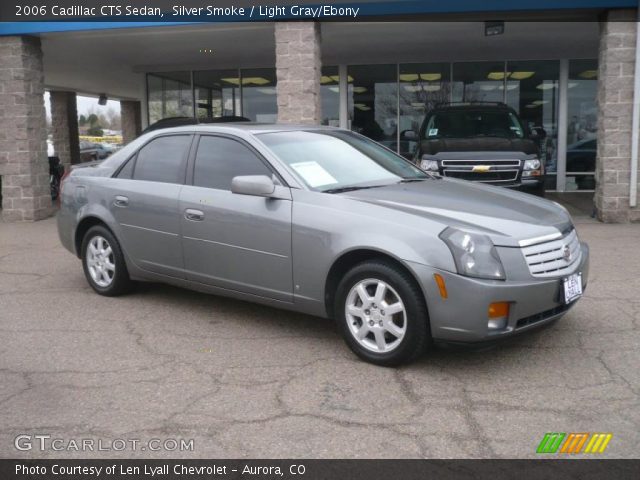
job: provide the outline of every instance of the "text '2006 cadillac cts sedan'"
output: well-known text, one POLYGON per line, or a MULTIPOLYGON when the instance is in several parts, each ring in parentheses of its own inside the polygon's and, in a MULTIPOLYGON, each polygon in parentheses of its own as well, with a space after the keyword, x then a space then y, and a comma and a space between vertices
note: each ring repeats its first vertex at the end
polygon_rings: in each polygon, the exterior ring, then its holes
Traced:
POLYGON ((435 341, 470 343, 498 340, 549 323, 563 315, 582 294, 588 275, 588 246, 580 242, 567 211, 555 203, 529 195, 426 173, 391 151, 355 133, 333 128, 241 124, 188 126, 157 130, 144 135, 101 163, 73 169, 63 184, 58 226, 62 245, 81 258, 88 283, 99 294, 110 296, 125 293, 135 280, 158 281, 325 317, 335 317, 350 348, 363 359, 381 365, 395 365, 413 360, 435 341))

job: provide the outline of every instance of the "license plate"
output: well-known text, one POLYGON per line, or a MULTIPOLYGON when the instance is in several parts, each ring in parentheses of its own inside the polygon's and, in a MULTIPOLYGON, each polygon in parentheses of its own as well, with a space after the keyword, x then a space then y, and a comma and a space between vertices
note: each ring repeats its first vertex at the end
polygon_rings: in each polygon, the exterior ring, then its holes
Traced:
POLYGON ((568 304, 579 298, 582 294, 582 277, 581 273, 575 273, 563 279, 564 297, 565 304, 568 304))

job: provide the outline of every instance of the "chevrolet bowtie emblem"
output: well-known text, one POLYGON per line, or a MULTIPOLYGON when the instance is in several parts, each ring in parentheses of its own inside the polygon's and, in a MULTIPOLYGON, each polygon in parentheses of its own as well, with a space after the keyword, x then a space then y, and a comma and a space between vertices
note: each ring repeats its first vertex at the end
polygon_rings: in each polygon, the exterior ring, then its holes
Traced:
POLYGON ((473 166, 472 170, 473 172, 477 172, 484 173, 490 171, 491 167, 490 165, 476 165, 478 166, 473 166))

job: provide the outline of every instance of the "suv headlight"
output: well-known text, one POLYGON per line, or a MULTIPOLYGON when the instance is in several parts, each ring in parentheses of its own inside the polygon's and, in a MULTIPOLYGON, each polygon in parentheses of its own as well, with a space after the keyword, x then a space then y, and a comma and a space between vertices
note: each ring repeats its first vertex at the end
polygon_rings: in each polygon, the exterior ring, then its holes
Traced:
POLYGON ((422 159, 420 163, 420 167, 422 170, 429 171, 433 171, 437 172, 438 170, 438 164, 437 160, 434 160, 422 159))
POLYGON ((537 176, 541 175, 541 169, 542 165, 540 159, 528 159, 524 161, 523 176, 537 176))
POLYGON ((498 255, 497 251, 490 238, 484 235, 460 230, 451 227, 448 227, 440 234, 440 238, 447 244, 453 256, 458 273, 465 276, 488 279, 497 279, 501 280, 505 279, 505 275, 503 267, 498 255))

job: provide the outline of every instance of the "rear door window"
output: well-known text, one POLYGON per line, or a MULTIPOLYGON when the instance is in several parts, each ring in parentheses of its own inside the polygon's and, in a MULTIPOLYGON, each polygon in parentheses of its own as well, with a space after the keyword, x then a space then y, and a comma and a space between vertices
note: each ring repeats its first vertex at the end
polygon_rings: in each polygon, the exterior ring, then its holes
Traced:
POLYGON ((187 154, 190 144, 192 135, 171 135, 156 138, 151 141, 141 148, 137 156, 133 176, 134 179, 139 180, 151 181, 165 183, 176 183, 180 184, 184 183, 187 154))

